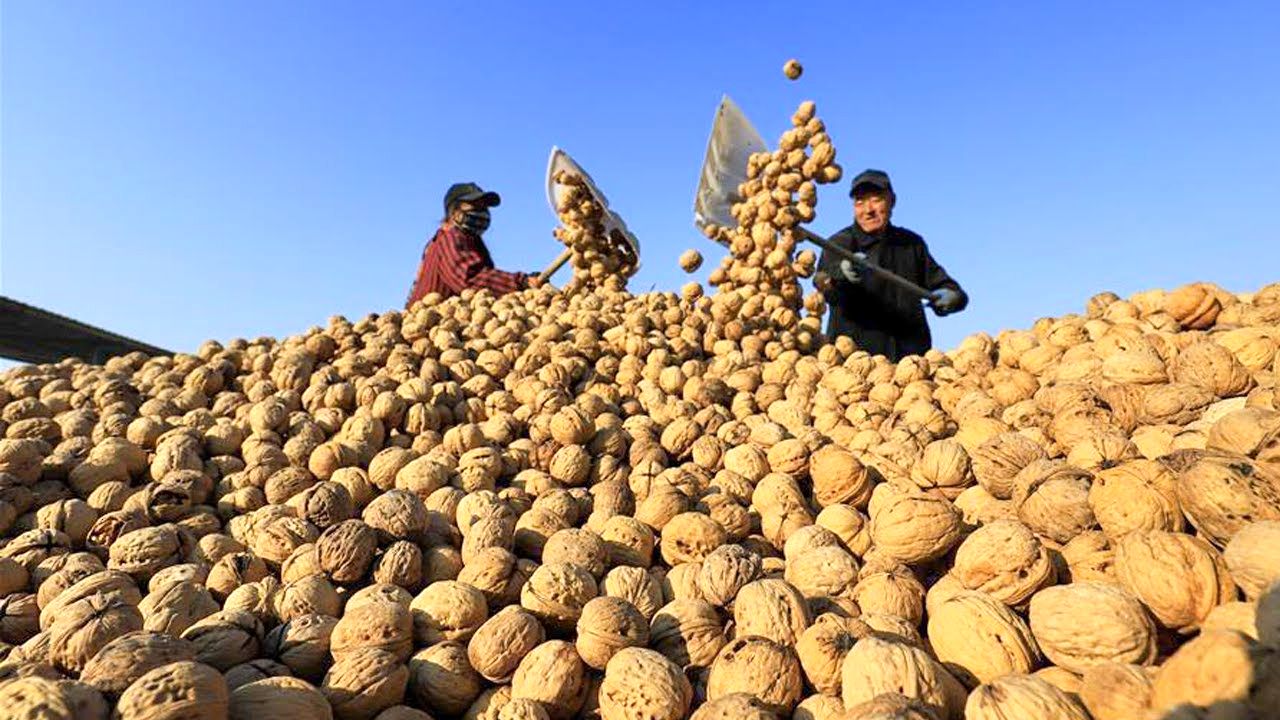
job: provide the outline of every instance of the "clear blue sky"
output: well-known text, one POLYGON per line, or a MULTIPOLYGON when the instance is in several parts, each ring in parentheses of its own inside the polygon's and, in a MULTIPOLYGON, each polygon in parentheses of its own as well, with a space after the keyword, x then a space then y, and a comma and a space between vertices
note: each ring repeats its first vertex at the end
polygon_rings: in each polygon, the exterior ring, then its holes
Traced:
MULTIPOLYGON (((712 264, 720 253, 691 226, 691 202, 713 112, 722 93, 733 96, 767 137, 777 138, 798 101, 815 99, 847 169, 887 168, 901 196, 894 220, 925 235, 937 257, 974 297, 967 313, 933 322, 936 344, 948 349, 971 331, 1030 326, 1036 317, 1076 311, 1097 290, 1132 291, 1204 279, 1244 292, 1280 278, 1280 4, 1263 2, 865 3, 625 3, 48 2, 3 0, 2 11, 0 293, 175 350, 193 350, 202 339, 294 334, 337 313, 355 317, 401 305, 449 182, 470 178, 504 195, 488 240, 500 267, 540 269, 557 253, 542 181, 550 147, 562 145, 589 170, 644 244, 644 266, 631 288, 676 289, 689 279, 675 265, 680 250, 699 246, 712 264), (779 70, 789 56, 805 63, 805 78, 789 84, 779 70)), ((828 234, 851 222, 845 187, 824 189, 815 228, 828 234)))

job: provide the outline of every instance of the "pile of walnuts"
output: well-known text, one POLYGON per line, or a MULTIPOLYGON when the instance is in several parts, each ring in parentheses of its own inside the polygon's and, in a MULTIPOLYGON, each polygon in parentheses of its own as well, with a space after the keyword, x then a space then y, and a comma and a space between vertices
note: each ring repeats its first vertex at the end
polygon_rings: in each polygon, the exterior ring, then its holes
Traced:
POLYGON ((570 261, 572 277, 565 287, 565 292, 573 292, 588 287, 606 287, 612 290, 623 290, 627 280, 637 269, 632 258, 622 256, 613 251, 603 223, 605 211, 591 193, 582 177, 568 170, 559 170, 552 179, 561 188, 556 209, 561 224, 552 234, 572 252, 570 261))
POLYGON ((890 364, 796 316, 786 293, 802 273, 777 214, 802 212, 804 183, 838 176, 808 112, 786 144, 807 159, 756 159, 750 195, 775 197, 740 209, 731 262, 717 271, 721 292, 629 294, 614 286, 425 298, 407 311, 331 321, 295 337, 204 343, 195 354, 15 367, 0 375, 0 714, 45 719, 274 718, 536 720, 1088 720, 1275 716, 1280 694, 1280 283, 1238 296, 1206 282, 1124 298, 1103 292, 1080 312, 890 364))

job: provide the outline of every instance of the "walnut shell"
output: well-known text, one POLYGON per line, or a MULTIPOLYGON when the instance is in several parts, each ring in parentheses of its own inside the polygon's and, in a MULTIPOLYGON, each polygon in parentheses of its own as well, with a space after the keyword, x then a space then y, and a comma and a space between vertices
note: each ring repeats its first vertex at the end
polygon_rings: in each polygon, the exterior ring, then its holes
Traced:
POLYGON ((1099 471, 1093 478, 1088 495, 1088 502, 1103 531, 1114 541, 1135 530, 1161 530, 1179 532, 1185 527, 1185 520, 1177 499, 1175 476, 1159 462, 1144 459, 1130 461, 1117 466, 1099 471))
POLYGON ((610 571, 601 582, 599 590, 602 595, 621 598, 627 600, 647 619, 652 621, 653 617, 665 603, 661 583, 647 570, 637 567, 616 567, 610 571))
POLYGON ((608 564, 613 566, 626 565, 644 568, 651 564, 653 551, 656 541, 653 531, 647 525, 632 517, 620 515, 607 519, 600 531, 600 537, 603 541, 608 555, 608 564))
POLYGON ((546 639, 543 627, 531 613, 517 606, 508 606, 494 614, 477 629, 468 644, 468 657, 473 668, 483 677, 491 682, 500 683, 509 681, 521 659, 546 639))
POLYGON ((189 642, 170 635, 145 630, 123 634, 107 643, 85 664, 80 674, 81 681, 112 697, 118 696, 144 674, 156 668, 176 662, 194 660, 194 649, 189 642))
POLYGON ((935 656, 960 680, 970 687, 989 682, 1003 675, 1031 673, 1039 662, 1039 650, 1026 623, 998 600, 983 593, 966 591, 942 602, 931 612, 928 625, 929 640, 935 656))
POLYGON ((982 591, 1011 606, 1020 606, 1040 589, 1053 583, 1056 573, 1047 551, 1029 528, 1015 520, 997 520, 979 528, 962 542, 956 552, 954 564, 950 574, 966 589, 982 591))
POLYGON ((771 710, 780 714, 789 714, 802 697, 804 678, 799 660, 792 648, 762 637, 744 636, 736 639, 723 647, 712 664, 707 684, 707 698, 713 701, 723 696, 741 692, 756 696, 771 710))
POLYGON ((762 572, 761 558, 739 545, 722 545, 707 556, 702 563, 698 576, 698 586, 702 598, 719 607, 730 607, 739 590, 747 584, 759 578, 762 572))
POLYGON ((304 717, 331 720, 333 712, 324 694, 306 681, 291 677, 273 677, 239 686, 230 694, 230 720, 255 720, 266 717, 304 717))
POLYGON ((1015 476, 1023 469, 1035 461, 1045 459, 1046 455, 1041 447, 1020 433, 1014 432, 1008 432, 997 435, 976 447, 971 451, 972 470, 979 484, 997 499, 1008 500, 1013 497, 1015 476))
POLYGON ((1186 643, 1167 659, 1155 674, 1151 694, 1151 708, 1158 712, 1166 712, 1184 703, 1205 707, 1215 704, 1246 700, 1249 695, 1254 663, 1254 647, 1250 639, 1234 631, 1216 631, 1202 634, 1186 643))
POLYGON ((597 580, 603 576, 607 566, 609 554, 605 541, 597 534, 589 530, 574 528, 567 528, 556 532, 548 538, 542 552, 542 561, 546 564, 555 564, 562 563, 575 565, 587 571, 597 580))
POLYGON ((885 555, 905 564, 921 563, 938 558, 947 553, 960 539, 961 525, 960 515, 948 501, 921 494, 892 491, 886 495, 883 503, 871 505, 870 537, 873 545, 885 555))
POLYGON ((333 582, 341 584, 352 584, 363 580, 372 565, 378 544, 378 532, 360 520, 346 520, 324 530, 315 541, 317 557, 321 569, 333 582))
POLYGON ((1274 550, 1280 542, 1280 521, 1266 520, 1249 524, 1240 529, 1227 544, 1223 553, 1223 559, 1230 571, 1230 575, 1249 599, 1257 599, 1273 584, 1280 579, 1280 558, 1274 550))
POLYGON ((633 605, 620 598, 604 596, 595 598, 587 602, 578 621, 576 647, 579 655, 588 666, 602 671, 613 656, 622 649, 630 647, 643 647, 649 643, 649 623, 633 605))
POLYGON ((1097 522, 1088 501, 1091 475, 1086 471, 1055 461, 1037 461, 1026 467, 1016 476, 1013 500, 1017 508, 1018 518, 1038 534, 1060 543, 1067 542, 1080 533, 1094 528, 1097 522))
POLYGON ((1163 626, 1184 632, 1195 630, 1213 608, 1236 597, 1235 586, 1220 555, 1213 547, 1200 538, 1184 534, 1155 531, 1139 531, 1128 534, 1118 541, 1116 551, 1116 572, 1122 584, 1137 596, 1163 626))
POLYGON ((867 468, 850 452, 836 445, 828 445, 809 456, 808 472, 813 483, 814 497, 823 508, 838 503, 857 507, 865 507, 870 498, 874 483, 872 472, 867 468))
POLYGON ((482 680, 468 662, 466 648, 460 643, 446 641, 431 646, 416 653, 409 661, 409 693, 416 705, 442 715, 457 716, 464 712, 479 695, 482 688, 482 680))
POLYGON ((1056 665, 1080 674, 1100 662, 1124 662, 1145 665, 1153 663, 1156 655, 1155 625, 1137 597, 1117 586, 1091 581, 1043 589, 1032 597, 1029 608, 1029 624, 1034 638, 1045 656, 1056 665))
POLYGON ((858 563, 843 547, 828 546, 811 550, 788 562, 784 577, 789 582, 807 598, 840 597, 855 598, 855 587, 858 583, 858 563))
POLYGON ((1041 678, 1023 674, 1009 674, 980 686, 971 693, 964 707, 964 717, 976 720, 1090 720, 1090 716, 1079 703, 1066 693, 1041 678))
POLYGON ((389 652, 402 662, 406 661, 412 652, 415 633, 414 617, 408 607, 396 603, 375 601, 352 607, 349 603, 345 612, 331 632, 330 647, 334 660, 340 662, 347 654, 359 650, 373 648, 389 652))
POLYGON ((1194 527, 1208 540, 1221 548, 1248 523, 1261 520, 1280 520, 1280 475, 1273 473, 1246 457, 1225 455, 1205 455, 1194 462, 1178 475, 1176 488, 1179 503, 1194 527))
POLYGON ((798 639, 811 622, 808 605, 803 595, 793 586, 781 579, 767 578, 749 583, 740 589, 734 602, 735 637, 754 636, 765 637, 787 646, 794 646, 798 639))
POLYGON ((598 594, 598 587, 592 575, 587 571, 575 565, 561 563, 543 565, 534 571, 520 593, 520 605, 536 616, 547 628, 567 632, 575 626, 586 603, 598 594))
POLYGON ((226 682, 218 671, 207 665, 191 661, 179 661, 155 668, 143 674, 122 693, 116 707, 116 713, 121 720, 143 720, 151 718, 178 717, 215 720, 227 717, 229 710, 229 693, 226 682))
POLYGON ((415 597, 409 607, 412 614, 414 640, 420 645, 432 645, 445 641, 466 642, 488 618, 488 608, 484 594, 470 585, 455 581, 438 581, 430 585, 415 597))
POLYGON ((628 719, 678 720, 688 713, 693 697, 693 690, 680 668, 660 653, 645 648, 626 648, 617 652, 608 662, 599 692, 600 710, 602 717, 628 719))
POLYGON ((874 699, 883 693, 896 692, 924 703, 941 717, 958 716, 959 705, 963 703, 964 690, 945 668, 919 648, 867 636, 859 641, 846 656, 842 676, 842 695, 845 706, 850 708, 874 699))
POLYGON ((820 616, 805 630, 796 643, 796 652, 807 680, 818 692, 839 697, 841 689, 841 675, 845 658, 858 639, 856 621, 828 613, 820 616))
MULTIPOLYGON (((704 703, 690 716, 690 720, 777 720, 778 716, 759 699, 746 693, 731 693, 704 703)), ((807 715, 803 714, 807 700, 801 702, 793 718, 808 720, 812 718, 816 720, 819 716, 814 714, 807 715)), ((838 712, 832 711, 827 715, 821 716, 823 720, 832 720, 843 712, 842 704, 838 712)), ((812 696, 816 698, 822 698, 825 696, 812 696)))
POLYGON ((140 581, 144 581, 156 572, 168 566, 184 562, 195 541, 172 524, 154 527, 146 527, 123 534, 111 544, 108 567, 126 572, 140 581))
POLYGON ((204 586, 192 581, 181 581, 161 587, 151 592, 139 603, 138 608, 143 618, 143 629, 174 636, 178 636, 195 622, 218 611, 219 607, 212 595, 204 586))
POLYGON ((263 654, 287 666, 294 675, 312 682, 319 682, 328 668, 330 660, 330 639, 339 619, 329 616, 313 614, 298 616, 272 629, 263 642, 263 654))
POLYGON ((708 667, 726 641, 723 624, 714 607, 704 601, 694 600, 676 600, 660 608, 652 618, 649 634, 651 647, 661 653, 681 667, 708 667))
POLYGON ((660 545, 663 558, 669 565, 674 566, 682 563, 699 562, 727 541, 727 536, 723 528, 714 520, 705 514, 694 512, 686 512, 672 517, 662 528, 660 545))
POLYGON ((569 720, 579 711, 585 702, 588 689, 588 679, 585 666, 571 643, 551 639, 536 647, 521 660, 512 679, 512 699, 526 698, 542 703, 551 720, 569 720))
POLYGON ((182 633, 181 637, 191 642, 195 650, 197 661, 223 671, 258 657, 264 631, 261 621, 252 614, 241 611, 222 611, 199 620, 182 633))
POLYGON ((369 720, 384 710, 403 701, 409 678, 409 670, 393 654, 372 648, 353 651, 331 667, 323 678, 321 690, 333 708, 334 716, 342 720, 369 720))
POLYGON ((1094 720, 1126 720, 1141 716, 1148 710, 1152 688, 1152 679, 1149 671, 1139 666, 1115 662, 1103 662, 1093 666, 1084 672, 1081 678, 1080 698, 1094 720))

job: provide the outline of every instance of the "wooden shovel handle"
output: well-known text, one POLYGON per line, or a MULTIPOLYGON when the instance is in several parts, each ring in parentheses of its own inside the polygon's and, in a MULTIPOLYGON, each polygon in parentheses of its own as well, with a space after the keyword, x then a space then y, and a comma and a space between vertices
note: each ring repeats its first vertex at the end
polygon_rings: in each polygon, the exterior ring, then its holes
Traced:
POLYGON ((572 248, 566 248, 544 271, 537 276, 537 281, 539 285, 543 284, 572 258, 572 248))

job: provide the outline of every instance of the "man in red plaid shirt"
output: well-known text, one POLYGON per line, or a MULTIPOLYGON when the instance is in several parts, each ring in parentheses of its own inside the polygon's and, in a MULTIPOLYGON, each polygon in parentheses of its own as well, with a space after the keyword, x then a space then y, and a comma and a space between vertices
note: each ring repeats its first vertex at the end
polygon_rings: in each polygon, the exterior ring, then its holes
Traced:
POLYGON ((481 236, 490 225, 490 208, 500 205, 500 197, 496 192, 482 190, 476 183, 458 183, 449 188, 444 198, 445 218, 431 241, 425 247, 420 265, 406 304, 406 309, 429 293, 436 292, 446 297, 458 294, 467 288, 486 288, 498 295, 530 287, 532 279, 530 275, 520 272, 508 272, 496 269, 481 236))

